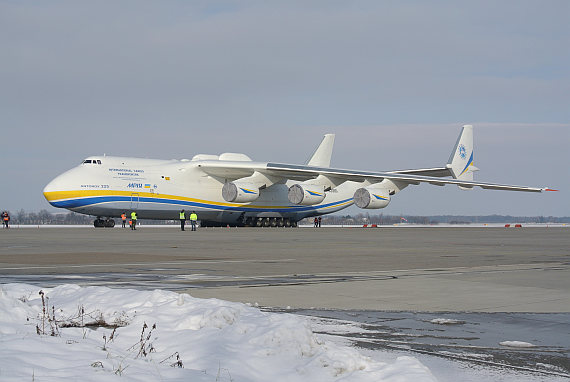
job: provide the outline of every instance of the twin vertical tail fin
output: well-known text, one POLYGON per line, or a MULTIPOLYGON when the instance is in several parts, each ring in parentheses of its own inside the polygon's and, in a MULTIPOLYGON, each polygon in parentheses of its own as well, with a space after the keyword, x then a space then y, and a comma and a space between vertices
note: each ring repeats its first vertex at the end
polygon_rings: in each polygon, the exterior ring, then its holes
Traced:
MULTIPOLYGON (((474 172, 479 170, 474 165, 473 131, 473 125, 464 125, 446 166, 450 171, 453 177, 460 180, 472 181, 474 172)), ((464 189, 466 188, 460 187, 460 188, 464 189)))

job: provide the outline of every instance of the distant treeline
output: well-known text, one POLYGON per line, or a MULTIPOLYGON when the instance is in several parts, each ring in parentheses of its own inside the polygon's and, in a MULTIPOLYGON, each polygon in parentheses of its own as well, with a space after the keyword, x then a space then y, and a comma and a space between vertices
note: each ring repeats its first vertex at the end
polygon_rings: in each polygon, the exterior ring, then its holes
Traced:
MULTIPOLYGON (((322 225, 339 225, 366 224, 389 225, 400 223, 429 225, 446 224, 460 224, 483 223, 570 223, 570 217, 536 216, 487 215, 483 216, 445 215, 427 216, 401 215, 386 215, 382 214, 372 215, 363 213, 354 215, 328 215, 322 216, 322 225)), ((307 218, 301 223, 306 224, 311 224, 314 218, 307 218)))
MULTIPOLYGON (((322 216, 322 225, 353 225, 366 224, 391 225, 404 222, 410 224, 460 224, 483 223, 570 223, 570 217, 493 215, 477 216, 447 215, 428 216, 369 214, 359 214, 353 215, 328 215, 322 216)), ((62 213, 51 213, 46 210, 42 210, 38 212, 27 212, 22 209, 13 213, 9 211, 11 219, 10 223, 17 225, 92 225, 95 217, 72 212, 62 213)), ((151 220, 141 219, 140 222, 154 224, 177 224, 176 220, 151 220)), ((313 218, 303 219, 302 224, 312 224, 313 218)), ((115 219, 118 223, 120 219, 115 219)))

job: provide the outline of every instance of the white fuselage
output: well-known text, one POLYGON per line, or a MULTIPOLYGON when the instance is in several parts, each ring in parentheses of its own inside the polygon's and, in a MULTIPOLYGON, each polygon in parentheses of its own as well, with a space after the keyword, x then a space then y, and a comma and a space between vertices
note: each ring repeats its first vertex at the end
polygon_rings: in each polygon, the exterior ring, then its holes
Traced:
POLYGON ((102 217, 118 217, 125 212, 136 211, 140 219, 178 219, 180 210, 196 211, 200 219, 224 223, 244 222, 246 218, 286 218, 296 222, 305 217, 325 214, 337 211, 352 205, 355 189, 359 187, 357 182, 347 182, 326 193, 326 197, 322 203, 310 206, 295 205, 288 201, 287 191, 294 181, 273 184, 262 190, 258 199, 249 203, 229 203, 222 198, 223 178, 211 176, 200 169, 201 160, 161 160, 121 157, 100 156, 87 158, 82 164, 58 176, 45 187, 44 195, 51 205, 81 213, 102 217))

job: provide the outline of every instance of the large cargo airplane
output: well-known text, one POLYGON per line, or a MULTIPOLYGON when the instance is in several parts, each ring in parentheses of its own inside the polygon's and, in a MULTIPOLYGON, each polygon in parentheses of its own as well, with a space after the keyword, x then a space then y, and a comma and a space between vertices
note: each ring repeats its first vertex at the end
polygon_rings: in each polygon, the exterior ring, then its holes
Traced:
POLYGON ((330 163, 335 135, 327 133, 307 164, 301 165, 252 161, 246 154, 226 153, 219 155, 197 154, 190 160, 160 160, 107 156, 90 156, 78 166, 56 177, 43 190, 45 198, 53 206, 98 217, 93 224, 97 227, 114 227, 114 217, 118 217, 124 212, 136 211, 140 219, 177 219, 179 210, 196 211, 203 226, 214 225, 263 226, 296 226, 300 219, 337 212, 353 204, 363 209, 379 209, 387 206, 394 195, 408 186, 424 183, 440 186, 451 184, 467 190, 476 187, 498 190, 533 192, 549 191, 551 189, 477 182, 473 181, 473 173, 478 170, 473 163, 473 126, 464 125, 446 167, 380 172, 374 172, 331 168, 330 163))

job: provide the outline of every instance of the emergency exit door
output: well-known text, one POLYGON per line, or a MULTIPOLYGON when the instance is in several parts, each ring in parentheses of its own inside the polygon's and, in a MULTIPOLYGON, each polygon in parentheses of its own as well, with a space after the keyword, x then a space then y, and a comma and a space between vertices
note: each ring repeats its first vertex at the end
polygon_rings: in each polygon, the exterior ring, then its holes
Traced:
POLYGON ((139 193, 131 193, 131 198, 130 209, 135 210, 138 208, 139 200, 139 193))

